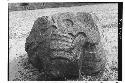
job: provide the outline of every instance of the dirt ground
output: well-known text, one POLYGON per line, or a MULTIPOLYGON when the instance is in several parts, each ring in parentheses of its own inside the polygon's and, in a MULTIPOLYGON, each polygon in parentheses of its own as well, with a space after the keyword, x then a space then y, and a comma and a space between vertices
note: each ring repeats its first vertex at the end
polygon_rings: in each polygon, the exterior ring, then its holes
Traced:
MULTIPOLYGON (((84 77, 80 80, 109 80, 118 80, 118 40, 118 26, 117 21, 118 19, 117 14, 118 16, 118 11, 117 4, 109 4, 85 6, 75 6, 68 8, 69 7, 59 8, 53 8, 51 9, 48 7, 45 9, 36 8, 37 10, 17 11, 20 9, 13 9, 13 7, 15 8, 17 7, 13 5, 15 5, 19 6, 21 4, 9 4, 9 11, 11 11, 9 14, 9 73, 9 80, 18 80, 16 81, 23 80, 23 81, 30 80, 39 80, 41 79, 41 75, 38 70, 33 67, 32 66, 28 61, 27 55, 24 48, 25 48, 24 46, 26 38, 28 35, 32 27, 34 20, 39 17, 45 15, 50 15, 57 12, 68 11, 72 11, 76 10, 75 12, 79 11, 77 10, 81 11, 94 12, 94 14, 98 17, 98 21, 97 23, 101 37, 101 42, 105 51, 107 60, 106 67, 105 71, 103 75, 100 79, 96 78, 88 77, 84 77)), ((25 8, 21 10, 26 10, 25 8)), ((32 4, 27 4, 30 5, 32 4)), ((33 8, 35 9, 35 7, 33 8)))

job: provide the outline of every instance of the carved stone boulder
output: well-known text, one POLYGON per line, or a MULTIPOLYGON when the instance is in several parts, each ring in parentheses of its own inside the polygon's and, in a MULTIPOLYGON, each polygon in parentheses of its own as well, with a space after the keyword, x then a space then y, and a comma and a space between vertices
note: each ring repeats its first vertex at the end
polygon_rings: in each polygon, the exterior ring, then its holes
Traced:
POLYGON ((98 26, 95 24, 91 14, 83 12, 79 12, 75 14, 71 12, 66 12, 64 13, 58 13, 51 16, 44 16, 40 17, 35 21, 30 33, 28 37, 26 38, 25 49, 28 55, 29 59, 29 60, 33 66, 37 68, 41 71, 45 73, 45 76, 46 80, 68 80, 75 79, 79 78, 80 75, 90 75, 95 74, 103 70, 105 66, 105 55, 103 54, 100 42, 100 35, 98 30, 98 26))

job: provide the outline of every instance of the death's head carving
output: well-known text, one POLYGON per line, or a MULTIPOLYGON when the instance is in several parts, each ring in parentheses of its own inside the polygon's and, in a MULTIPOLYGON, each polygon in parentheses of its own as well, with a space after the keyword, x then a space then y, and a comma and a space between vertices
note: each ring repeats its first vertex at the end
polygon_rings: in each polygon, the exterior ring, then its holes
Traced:
POLYGON ((33 66, 37 68, 42 72, 44 72, 44 73, 46 80, 68 80, 77 79, 80 77, 78 76, 87 75, 95 75, 102 71, 104 69, 105 65, 105 61, 100 42, 100 35, 98 30, 98 26, 95 24, 94 19, 93 19, 91 14, 83 12, 79 12, 75 14, 71 12, 66 12, 64 13, 58 13, 51 16, 44 16, 40 17, 35 21, 30 33, 26 40, 25 47, 25 49, 28 55, 29 59, 29 60, 33 66))

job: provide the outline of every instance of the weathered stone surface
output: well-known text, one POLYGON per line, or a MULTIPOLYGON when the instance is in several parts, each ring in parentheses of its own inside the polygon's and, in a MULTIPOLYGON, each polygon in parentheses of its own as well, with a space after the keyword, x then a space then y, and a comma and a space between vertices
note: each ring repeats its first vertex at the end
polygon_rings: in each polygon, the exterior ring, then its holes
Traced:
MULTIPOLYGON (((34 80, 36 81, 39 76, 37 75, 41 74, 37 71, 36 72, 36 68, 32 67, 30 63, 25 65, 28 68, 26 69, 23 67, 18 65, 22 65, 24 63, 22 62, 27 63, 27 61, 25 61, 20 62, 23 57, 23 55, 26 59, 27 60, 27 55, 24 48, 25 46, 25 40, 29 33, 33 25, 35 20, 39 17, 53 15, 54 13, 61 12, 79 12, 83 11, 86 12, 90 12, 96 15, 98 19, 96 23, 98 24, 98 28, 100 33, 101 38, 101 42, 104 49, 107 53, 106 56, 105 54, 107 60, 106 65, 106 70, 103 75, 104 76, 98 76, 102 78, 101 79, 99 78, 93 79, 93 77, 89 76, 83 76, 80 80, 86 81, 91 80, 97 81, 98 79, 99 81, 106 80, 114 81, 118 80, 118 70, 117 72, 118 66, 118 37, 117 39, 118 35, 118 5, 117 3, 115 3, 110 4, 105 4, 86 6, 70 7, 59 8, 41 9, 37 10, 21 11, 16 11, 9 13, 9 53, 9 79, 10 81, 14 80, 19 81, 30 81, 30 80, 34 81, 34 80), (16 59, 20 56, 20 60, 16 59), (15 65, 16 63, 16 67, 15 65), (16 71, 16 75, 15 73, 16 71)), ((41 77, 42 79, 39 80, 46 80, 41 77)), ((72 52, 76 54, 78 53, 74 52, 72 52)), ((60 54, 59 52, 58 54, 60 54)))
POLYGON ((83 13, 78 13, 76 17, 73 13, 65 12, 67 13, 61 13, 54 16, 50 21, 47 16, 40 17, 35 21, 32 29, 29 35, 26 40, 25 49, 28 54, 30 62, 31 62, 33 66, 37 68, 41 71, 45 72, 45 76, 46 74, 47 76, 46 80, 63 80, 74 79, 79 78, 79 74, 82 73, 87 74, 85 75, 90 75, 99 71, 102 70, 102 64, 104 69, 104 64, 102 60, 103 57, 99 55, 98 57, 98 54, 100 53, 97 53, 98 49, 96 49, 96 45, 98 45, 100 39, 96 37, 98 37, 99 37, 98 29, 93 29, 96 31, 92 31, 91 28, 96 27, 94 28, 98 28, 93 25, 95 25, 91 17, 87 16, 79 16, 83 13), (84 19, 83 17, 88 18, 89 19, 85 19, 85 21, 86 22, 80 21, 84 19), (89 27, 89 30, 88 30, 84 28, 89 27), (97 35, 96 36, 95 38, 93 34, 97 35), (89 34, 92 35, 90 38, 89 34), (55 24, 54 23, 54 22, 58 24, 57 25, 55 24), (80 24, 80 25, 77 24, 81 23, 80 24), (81 29, 81 31, 78 30, 81 29))
POLYGON ((81 66, 82 64, 81 69, 81 73, 88 75, 92 76, 90 75, 96 75, 98 71, 99 72, 103 72, 103 71, 105 67, 106 60, 105 53, 104 53, 102 48, 100 47, 103 45, 97 44, 99 45, 92 44, 88 42, 86 43, 85 44, 83 47, 82 55, 84 55, 80 57, 81 61, 81 66))
POLYGON ((83 32, 85 33, 87 37, 89 42, 94 43, 98 43, 100 40, 100 34, 98 30, 98 27, 95 22, 90 13, 82 12, 78 12, 75 14, 72 13, 74 12, 66 12, 64 13, 58 13, 52 16, 54 20, 57 24, 58 27, 60 27, 59 29, 61 32, 66 34, 67 33, 73 33, 75 35, 79 32, 83 32))

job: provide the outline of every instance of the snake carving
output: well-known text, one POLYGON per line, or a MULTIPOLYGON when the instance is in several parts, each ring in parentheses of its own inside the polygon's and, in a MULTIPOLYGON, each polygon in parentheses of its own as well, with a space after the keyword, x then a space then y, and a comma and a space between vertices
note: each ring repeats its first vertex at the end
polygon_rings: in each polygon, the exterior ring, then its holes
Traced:
POLYGON ((28 37, 26 38, 25 49, 28 55, 29 59, 29 60, 33 66, 37 68, 45 74, 45 80, 68 80, 75 79, 79 78, 79 74, 84 75, 91 75, 96 74, 104 69, 105 65, 105 60, 102 48, 101 49, 100 39, 100 35, 96 24, 95 24, 91 14, 83 12, 79 12, 75 14, 71 12, 67 12, 63 13, 58 13, 51 16, 43 16, 38 18, 34 23, 30 33, 28 37))

